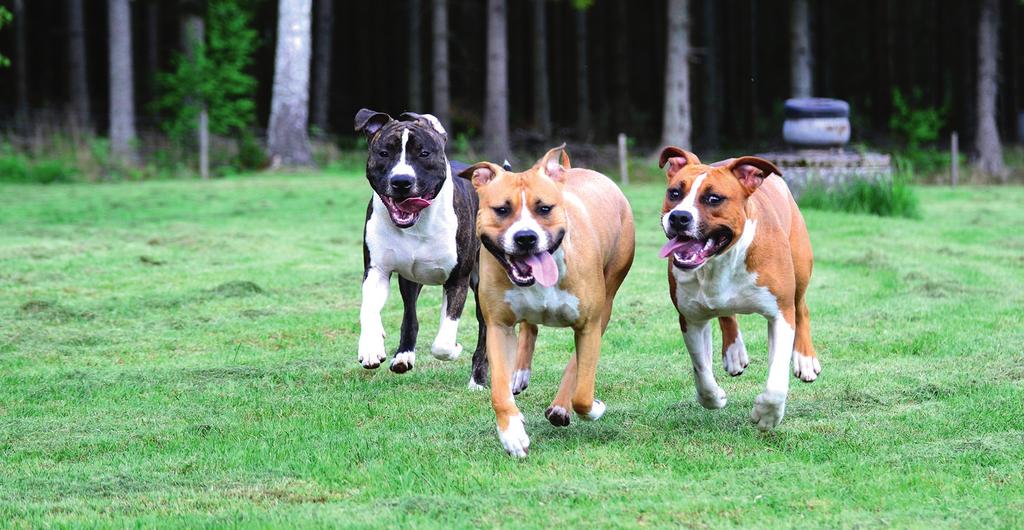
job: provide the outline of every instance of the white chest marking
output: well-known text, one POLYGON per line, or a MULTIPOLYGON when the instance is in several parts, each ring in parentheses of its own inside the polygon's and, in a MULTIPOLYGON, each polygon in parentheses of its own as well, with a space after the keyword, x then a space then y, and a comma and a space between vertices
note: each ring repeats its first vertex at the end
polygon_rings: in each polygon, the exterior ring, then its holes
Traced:
MULTIPOLYGON (((523 320, 534 324, 555 327, 569 327, 579 319, 579 299, 574 295, 560 288, 558 284, 550 287, 543 287, 538 282, 529 287, 518 287, 514 286, 505 293, 505 299, 519 322, 523 320)), ((559 271, 559 278, 566 278, 566 267, 563 248, 559 248, 553 255, 559 271)))
POLYGON ((700 214, 695 205, 698 191, 702 183, 707 178, 707 173, 703 173, 696 178, 688 194, 684 197, 682 201, 671 210, 663 215, 662 220, 663 229, 667 233, 669 229, 669 223, 668 225, 669 215, 674 211, 684 211, 688 212, 692 215, 691 232, 696 230, 700 223, 700 214))
POLYGON ((422 212, 416 224, 406 229, 400 229, 392 223, 386 207, 377 195, 373 195, 373 210, 366 226, 366 242, 369 252, 371 266, 386 272, 397 272, 407 279, 428 285, 441 285, 447 280, 456 264, 458 256, 456 238, 459 223, 453 207, 454 185, 450 168, 445 182, 432 204, 422 212))
POLYGON ((755 234, 757 221, 748 219, 740 238, 733 247, 723 254, 710 259, 700 268, 691 271, 672 267, 672 273, 676 281, 678 309, 684 316, 696 321, 705 320, 725 315, 757 313, 770 318, 779 312, 777 298, 765 287, 757 285, 758 273, 748 271, 746 265, 747 252, 755 234))

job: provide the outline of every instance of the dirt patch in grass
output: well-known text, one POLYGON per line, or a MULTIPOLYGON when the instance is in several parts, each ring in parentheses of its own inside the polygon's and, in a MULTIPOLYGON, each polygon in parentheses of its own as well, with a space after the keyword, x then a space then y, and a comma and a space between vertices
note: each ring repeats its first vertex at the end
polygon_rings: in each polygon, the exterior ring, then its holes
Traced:
POLYGON ((65 322, 79 320, 91 320, 96 316, 89 312, 74 311, 59 304, 48 300, 30 300, 21 305, 18 310, 19 314, 25 317, 57 322, 65 322))
POLYGON ((260 286, 253 282, 240 280, 233 280, 221 284, 205 292, 210 296, 227 298, 234 297, 244 297, 264 293, 264 291, 260 286))

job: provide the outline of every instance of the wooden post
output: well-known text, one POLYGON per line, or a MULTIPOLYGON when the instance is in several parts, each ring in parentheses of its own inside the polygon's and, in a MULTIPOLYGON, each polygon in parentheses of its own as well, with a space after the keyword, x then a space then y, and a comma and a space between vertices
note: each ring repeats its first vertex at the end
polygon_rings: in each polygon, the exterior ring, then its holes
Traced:
POLYGON ((958 141, 958 133, 954 130, 951 134, 951 186, 956 187, 958 183, 958 175, 959 167, 958 154, 959 150, 958 141))
POLYGON ((629 183, 628 167, 627 144, 627 136, 623 133, 619 133, 618 138, 618 153, 619 159, 620 179, 621 185, 628 185, 629 183))

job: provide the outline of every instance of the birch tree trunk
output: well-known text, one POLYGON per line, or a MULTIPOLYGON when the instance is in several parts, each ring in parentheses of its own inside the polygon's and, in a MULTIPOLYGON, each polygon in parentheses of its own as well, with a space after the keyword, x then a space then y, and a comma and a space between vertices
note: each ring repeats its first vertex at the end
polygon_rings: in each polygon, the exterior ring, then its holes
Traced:
POLYGON ((1005 183, 1008 179, 1008 172, 1003 159, 996 118, 998 87, 999 21, 999 0, 981 0, 978 27, 978 54, 977 105, 975 147, 977 158, 974 165, 976 170, 982 174, 999 178, 1005 183))
POLYGON ((278 31, 275 58, 275 67, 268 135, 268 154, 272 168, 309 166, 313 165, 308 132, 308 113, 311 48, 311 0, 279 0, 278 31))
POLYGON ((483 129, 485 141, 485 153, 489 158, 499 160, 510 157, 508 103, 507 4, 506 0, 488 0, 487 11, 487 69, 485 109, 483 129))
POLYGON ((433 58, 433 96, 433 113, 441 122, 446 129, 450 130, 450 101, 448 47, 448 31, 447 0, 433 0, 433 21, 432 36, 433 58))
POLYGON ((588 74, 587 41, 587 9, 580 8, 575 11, 575 24, 577 39, 576 47, 577 59, 576 63, 577 93, 576 101, 577 105, 577 125, 580 137, 589 139, 591 135, 590 118, 590 94, 588 74))
POLYGON ((13 61, 16 93, 15 112, 15 122, 16 128, 24 132, 29 124, 29 109, 26 31, 27 23, 24 0, 14 0, 12 9, 14 30, 14 57, 13 61))
POLYGON ((109 96, 110 146, 112 158, 120 163, 131 164, 138 164, 138 156, 135 143, 136 139, 131 29, 131 14, 129 0, 108 0, 109 62, 109 96))
POLYGON ((663 125, 661 140, 661 145, 675 145, 691 150, 691 115, 689 73, 689 39, 688 0, 669 0, 667 8, 667 51, 666 56, 663 125))
MULTIPOLYGON (((182 25, 182 38, 186 55, 190 61, 197 61, 199 44, 205 42, 205 25, 202 16, 194 14, 185 14, 182 25)), ((199 113, 197 117, 197 139, 199 159, 199 171, 201 178, 205 180, 209 178, 209 136, 208 113, 206 101, 195 101, 199 108, 199 113)))
POLYGON ((83 6, 83 0, 67 0, 68 34, 69 89, 71 101, 71 111, 72 127, 87 132, 92 131, 87 62, 83 6))
POLYGON ((792 97, 803 98, 811 97, 813 93, 813 58, 810 40, 810 29, 808 0, 791 0, 791 23, 790 27, 791 37, 790 59, 791 65, 791 91, 792 97))
POLYGON ((534 27, 533 28, 533 88, 534 118, 537 129, 545 138, 550 137, 552 132, 547 55, 546 0, 533 0, 532 5, 534 27))
POLYGON ((332 58, 332 52, 334 17, 334 0, 320 0, 317 4, 317 14, 314 44, 315 48, 313 85, 312 90, 312 123, 321 133, 325 133, 329 130, 330 77, 332 58))
POLYGON ((423 112, 421 42, 422 44, 422 24, 421 20, 422 6, 420 0, 409 0, 409 30, 408 53, 409 75, 408 99, 409 109, 414 112, 423 112))

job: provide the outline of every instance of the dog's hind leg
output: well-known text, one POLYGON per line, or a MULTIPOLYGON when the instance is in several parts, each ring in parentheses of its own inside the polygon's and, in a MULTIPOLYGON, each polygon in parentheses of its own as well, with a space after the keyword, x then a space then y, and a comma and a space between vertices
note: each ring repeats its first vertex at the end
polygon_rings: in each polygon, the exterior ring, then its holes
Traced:
POLYGON ((463 350, 462 346, 457 343, 458 327, 469 289, 469 277, 449 281, 444 286, 444 292, 440 318, 440 326, 432 346, 432 353, 435 358, 448 361, 457 359, 463 350))
POLYGON ((523 321, 519 326, 519 330, 517 354, 515 369, 512 374, 512 391, 514 395, 518 395, 528 387, 531 372, 532 360, 535 349, 535 345, 538 329, 536 325, 523 321))
POLYGON ((390 364, 390 370, 396 373, 403 373, 413 368, 415 361, 415 349, 419 326, 416 312, 418 297, 423 285, 399 276, 399 288, 404 307, 401 335, 398 348, 390 364))
POLYGON ((718 319, 723 341, 722 353, 723 367, 730 376, 736 376, 741 375, 749 364, 749 359, 742 336, 738 326, 738 322, 735 316, 725 316, 718 319))
POLYGON ((792 359, 794 375, 804 382, 814 382, 821 371, 821 365, 811 340, 809 311, 805 298, 801 296, 796 303, 796 313, 795 317, 796 337, 792 359))
POLYGON ((480 303, 478 289, 478 280, 475 272, 471 283, 474 294, 476 318, 478 323, 478 336, 476 348, 474 352, 472 360, 471 377, 467 387, 472 390, 482 390, 487 386, 488 360, 486 350, 486 324, 480 303))

